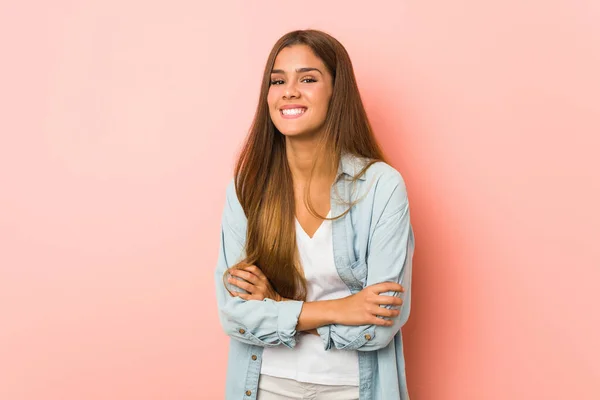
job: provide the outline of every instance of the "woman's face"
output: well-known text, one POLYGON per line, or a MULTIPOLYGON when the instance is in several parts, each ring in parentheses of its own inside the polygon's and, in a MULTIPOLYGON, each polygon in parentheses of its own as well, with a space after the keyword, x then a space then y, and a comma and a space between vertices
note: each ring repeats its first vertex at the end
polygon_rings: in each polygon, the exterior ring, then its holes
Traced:
POLYGON ((321 60, 305 45, 296 45, 282 49, 277 55, 271 75, 271 82, 267 99, 271 118, 275 126, 282 134, 291 137, 318 135, 323 127, 327 114, 333 88, 332 77, 321 60))

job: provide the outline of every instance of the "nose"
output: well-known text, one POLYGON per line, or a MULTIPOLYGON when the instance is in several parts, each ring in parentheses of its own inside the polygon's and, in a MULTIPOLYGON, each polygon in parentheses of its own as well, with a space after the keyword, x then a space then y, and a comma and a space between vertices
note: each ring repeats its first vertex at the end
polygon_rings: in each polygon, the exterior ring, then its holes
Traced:
POLYGON ((283 99, 299 98, 300 94, 297 88, 296 83, 295 81, 290 80, 286 85, 284 92, 283 99))

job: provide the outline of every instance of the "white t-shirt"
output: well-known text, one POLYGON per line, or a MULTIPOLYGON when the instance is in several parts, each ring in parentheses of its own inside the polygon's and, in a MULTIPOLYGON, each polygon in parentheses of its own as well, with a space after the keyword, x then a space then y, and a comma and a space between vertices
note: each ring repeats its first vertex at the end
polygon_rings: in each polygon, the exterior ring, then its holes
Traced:
MULTIPOLYGON (((266 375, 311 383, 330 385, 359 385, 358 355, 356 351, 339 350, 334 348, 325 351, 322 339, 316 335, 306 333, 301 335, 295 347, 291 349, 285 346, 269 347, 264 348, 261 373, 266 375)), ((334 262, 332 235, 332 221, 324 220, 311 239, 306 233, 296 218, 296 234, 299 253, 300 258, 307 282, 307 301, 328 300, 348 297, 351 293, 338 274, 334 262)))

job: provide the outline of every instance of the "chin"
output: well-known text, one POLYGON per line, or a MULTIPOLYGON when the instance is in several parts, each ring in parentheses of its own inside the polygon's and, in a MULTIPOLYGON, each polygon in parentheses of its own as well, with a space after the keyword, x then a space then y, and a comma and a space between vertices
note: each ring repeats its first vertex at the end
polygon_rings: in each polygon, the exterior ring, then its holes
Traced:
POLYGON ((290 137, 304 136, 306 133, 305 131, 299 130, 289 130, 291 129, 283 130, 279 129, 279 130, 283 136, 290 137))
POLYGON ((308 137, 313 135, 317 131, 312 127, 305 127, 285 126, 287 124, 282 124, 283 126, 277 127, 276 125, 277 130, 282 134, 287 137, 308 137))

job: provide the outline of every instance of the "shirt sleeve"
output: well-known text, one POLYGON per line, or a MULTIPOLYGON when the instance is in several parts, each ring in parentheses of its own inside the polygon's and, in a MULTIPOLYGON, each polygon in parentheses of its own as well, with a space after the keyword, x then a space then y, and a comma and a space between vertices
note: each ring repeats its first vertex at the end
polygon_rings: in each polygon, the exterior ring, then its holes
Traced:
MULTIPOLYGON (((278 302, 268 299, 262 301, 254 300, 245 300, 230 295, 225 286, 223 277, 227 269, 243 259, 245 251, 246 219, 244 212, 237 198, 233 180, 227 188, 226 203, 222 214, 220 247, 215 275, 216 292, 220 322, 226 334, 235 339, 250 344, 265 347, 284 345, 291 348, 295 347, 297 338, 296 328, 303 301, 284 301, 278 302)), ((230 290, 243 291, 238 288, 229 286, 230 290)))
POLYGON ((338 349, 369 351, 378 350, 387 346, 405 323, 408 319, 410 311, 410 299, 412 272, 412 260, 414 252, 414 236, 410 220, 410 214, 406 188, 402 179, 394 187, 390 196, 372 234, 369 253, 367 257, 367 286, 383 282, 396 282, 402 284, 405 290, 403 293, 388 292, 381 294, 398 296, 403 299, 403 303, 400 307, 400 315, 392 319, 395 323, 391 326, 362 325, 352 326, 334 324, 321 327, 317 330, 323 341, 325 350, 329 350, 332 346, 338 349))

